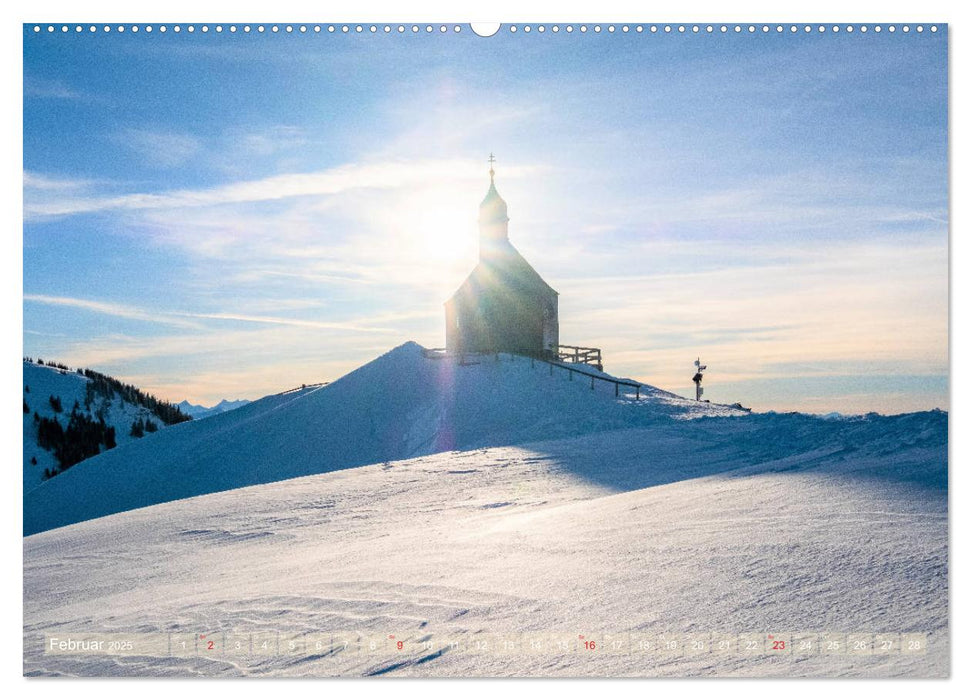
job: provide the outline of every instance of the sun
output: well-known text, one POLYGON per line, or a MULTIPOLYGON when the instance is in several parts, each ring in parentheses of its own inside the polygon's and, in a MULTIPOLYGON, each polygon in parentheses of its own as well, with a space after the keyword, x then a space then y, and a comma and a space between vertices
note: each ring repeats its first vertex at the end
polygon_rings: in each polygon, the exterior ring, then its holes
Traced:
POLYGON ((396 281, 412 286, 435 290, 443 298, 452 292, 476 264, 478 253, 478 199, 475 190, 458 182, 442 181, 399 190, 386 200, 386 206, 369 211, 382 234, 379 239, 383 248, 375 252, 381 259, 388 260, 396 281))
POLYGON ((457 186, 443 185, 423 188, 409 194, 397 216, 405 235, 403 243, 409 248, 412 255, 429 267, 440 269, 474 262, 477 242, 477 200, 466 190, 457 186))

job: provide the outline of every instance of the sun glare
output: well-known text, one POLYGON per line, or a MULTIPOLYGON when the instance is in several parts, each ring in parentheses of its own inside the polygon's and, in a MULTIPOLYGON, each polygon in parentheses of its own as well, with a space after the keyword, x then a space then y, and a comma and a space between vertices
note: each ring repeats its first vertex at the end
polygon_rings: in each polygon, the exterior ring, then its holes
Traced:
POLYGON ((478 200, 464 188, 444 186, 424 189, 411 194, 394 212, 395 226, 400 235, 395 238, 400 242, 399 255, 416 261, 415 274, 423 281, 448 285, 468 272, 475 263, 478 237, 477 226, 478 200))

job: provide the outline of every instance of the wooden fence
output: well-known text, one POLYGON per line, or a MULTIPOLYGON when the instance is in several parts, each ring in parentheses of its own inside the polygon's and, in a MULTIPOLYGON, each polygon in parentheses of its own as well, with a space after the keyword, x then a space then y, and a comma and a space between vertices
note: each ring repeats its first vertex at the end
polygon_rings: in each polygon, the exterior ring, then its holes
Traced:
POLYGON ((603 366, 602 357, 600 348, 594 348, 577 346, 559 345, 556 352, 558 359, 563 362, 568 362, 574 364, 585 364, 593 366, 602 372, 603 366))
MULTIPOLYGON (((590 372, 564 364, 560 361, 554 361, 543 357, 539 357, 529 354, 528 357, 532 365, 538 361, 547 364, 549 368, 550 375, 553 375, 555 369, 568 372, 570 382, 574 380, 574 374, 590 378, 590 387, 592 391, 595 387, 595 382, 599 381, 614 385, 615 391, 615 396, 619 396, 619 390, 621 386, 625 386, 635 388, 636 395, 636 399, 640 400, 640 390, 641 384, 625 380, 617 379, 590 372)), ((598 356, 600 351, 596 349, 598 356)))
MULTIPOLYGON (((500 355, 508 355, 511 361, 515 361, 517 357, 530 362, 532 368, 536 362, 544 363, 549 366, 549 374, 553 376, 555 370, 567 372, 569 381, 575 381, 574 375, 579 375, 590 379, 590 387, 593 391, 597 381, 615 385, 615 396, 619 397, 619 391, 621 386, 634 388, 636 399, 640 400, 640 389, 642 385, 638 383, 614 378, 592 373, 579 368, 567 365, 558 358, 553 360, 550 355, 529 351, 494 353, 466 353, 450 355, 442 348, 424 349, 424 357, 431 359, 444 359, 449 358, 458 359, 460 364, 476 364, 487 358, 493 358, 496 362, 500 361, 500 355)), ((599 349, 587 348, 575 348, 579 350, 596 350, 599 359, 599 349)), ((572 348, 574 346, 559 346, 572 348)))

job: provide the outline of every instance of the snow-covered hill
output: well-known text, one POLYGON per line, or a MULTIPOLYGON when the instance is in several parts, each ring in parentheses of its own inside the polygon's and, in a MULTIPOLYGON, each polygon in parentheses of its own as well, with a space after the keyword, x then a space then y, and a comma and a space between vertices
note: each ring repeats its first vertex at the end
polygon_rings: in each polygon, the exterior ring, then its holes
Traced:
POLYGON ((248 404, 251 401, 244 399, 232 400, 223 399, 213 406, 209 407, 193 404, 184 400, 175 405, 184 413, 191 416, 196 420, 236 409, 248 404))
POLYGON ((661 421, 704 416, 742 416, 746 413, 728 407, 695 402, 649 387, 642 387, 639 401, 630 387, 617 399, 613 385, 597 380, 592 390, 589 378, 541 363, 507 355, 464 366, 451 359, 429 359, 418 344, 408 342, 332 383, 267 397, 226 413, 172 427, 90 459, 25 495, 24 524, 26 534, 130 509, 213 492, 456 449, 506 445, 648 425, 661 421))
MULTIPOLYGON (((659 402, 643 425, 516 446, 453 452, 382 463, 167 503, 44 532, 24 539, 25 674, 99 675, 716 676, 943 676, 948 673, 947 416, 941 412, 838 420, 774 414, 678 421, 684 406, 659 402), (655 652, 557 651, 499 651, 497 641, 533 637, 655 639, 666 633, 713 641, 747 633, 795 634, 926 633, 928 653, 863 655, 655 652), (175 640, 215 639, 214 651, 133 656, 54 656, 42 654, 44 636, 87 631, 173 634, 175 640), (373 652, 330 651, 329 636, 385 642, 387 649, 373 652), (440 642, 460 639, 491 640, 487 653, 436 649, 440 642), (248 653, 249 634, 280 643, 281 654, 248 653), (242 653, 233 652, 233 640, 247 642, 242 653), (391 633, 403 649, 386 644, 391 633), (313 649, 326 636, 325 652, 313 649)), ((532 391, 528 364, 456 368, 429 364, 428 372, 450 372, 453 384, 467 388, 461 373, 494 372, 495 392, 508 400, 532 391)), ((563 408, 563 420, 579 418, 569 390, 594 402, 589 390, 536 373, 546 383, 544 416, 563 408)), ((253 427, 325 394, 316 391, 249 408, 253 427)), ((374 384, 388 404, 413 398, 407 380, 400 385, 374 384)), ((420 367, 407 348, 384 359, 388 365, 420 367)), ((382 371, 347 378, 360 390, 383 375, 382 371)), ((305 426, 306 446, 322 444, 314 424, 305 426)), ((364 409, 344 405, 346 425, 364 409)), ((387 440, 376 416, 371 440, 387 440)), ((226 426, 226 436, 238 440, 245 428, 226 426)), ((455 418, 455 406, 427 420, 455 418)), ((210 464, 233 472, 232 458, 210 464)))
POLYGON ((38 446, 38 417, 44 419, 57 419, 63 427, 67 427, 72 408, 77 405, 81 413, 93 419, 102 416, 107 426, 115 428, 114 439, 119 447, 143 438, 132 437, 131 428, 135 421, 150 421, 160 429, 167 427, 165 422, 145 406, 130 403, 119 395, 109 399, 102 395, 95 395, 89 404, 86 400, 91 379, 75 371, 24 361, 23 366, 24 403, 27 408, 23 414, 23 487, 25 493, 39 486, 43 481, 45 469, 52 473, 58 470, 58 461, 53 453, 38 446), (56 412, 50 400, 51 396, 58 399, 61 410, 56 412))
POLYGON ((819 417, 796 414, 754 414, 687 400, 653 388, 615 398, 613 386, 508 355, 470 365, 428 356, 409 342, 329 385, 266 397, 234 411, 176 426, 90 459, 26 495, 24 551, 24 673, 35 675, 285 675, 556 676, 668 675, 737 676, 942 676, 948 673, 947 413, 937 411, 895 416, 819 417), (711 642, 744 634, 809 635, 925 633, 926 654, 779 654, 637 652, 632 642, 674 634, 711 642), (93 632, 160 634, 166 648, 146 656, 44 655, 44 637, 93 632), (498 643, 526 636, 575 642, 570 651, 502 651, 498 643), (373 653, 331 649, 331 636, 385 644, 373 653), (170 640, 196 642, 202 633, 215 647, 185 654, 168 651, 170 640), (488 652, 441 648, 445 641, 489 640, 488 652), (284 653, 250 653, 251 634, 280 646, 284 653), (626 653, 606 652, 603 635, 627 641, 626 653), (581 636, 601 643, 591 655, 576 642, 581 636))

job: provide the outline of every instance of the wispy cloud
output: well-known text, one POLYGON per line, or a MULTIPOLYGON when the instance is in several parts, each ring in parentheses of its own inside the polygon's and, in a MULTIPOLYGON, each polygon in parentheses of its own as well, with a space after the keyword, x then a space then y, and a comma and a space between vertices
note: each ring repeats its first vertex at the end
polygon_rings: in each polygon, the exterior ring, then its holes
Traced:
POLYGON ((115 136, 115 140, 138 156, 142 162, 152 166, 165 169, 178 167, 186 163, 202 150, 202 141, 195 136, 185 133, 177 133, 172 131, 141 128, 137 129, 125 129, 115 136))
POLYGON ((84 95, 71 87, 60 81, 43 79, 35 77, 25 76, 24 81, 24 96, 31 98, 36 98, 70 100, 85 99, 84 95))
POLYGON ((69 307, 86 311, 119 318, 186 327, 198 327, 198 325, 177 317, 122 304, 95 300, 37 294, 24 294, 24 301, 54 306, 69 307))
MULTIPOLYGON (((167 310, 148 310, 126 305, 95 300, 34 294, 24 294, 24 301, 56 306, 65 306, 114 317, 191 328, 201 328, 200 324, 191 322, 189 319, 228 321, 257 324, 262 324, 371 333, 385 333, 392 332, 392 328, 370 325, 367 318, 338 322, 322 321, 307 319, 228 312, 187 312, 167 310)), ((381 322, 391 321, 395 317, 381 316, 381 322)))
POLYGON ((177 190, 159 193, 142 192, 112 196, 97 196, 49 199, 45 201, 25 201, 25 218, 57 217, 112 210, 177 209, 278 200, 299 197, 332 195, 356 189, 391 189, 424 181, 447 180, 453 177, 457 171, 469 171, 469 162, 427 160, 412 162, 387 162, 345 165, 317 172, 284 174, 256 180, 236 182, 211 188, 188 190, 177 190))
POLYGON ((233 130, 226 134, 226 139, 235 146, 235 152, 249 156, 264 157, 273 156, 292 149, 305 147, 314 140, 306 129, 296 126, 281 124, 258 130, 233 130))
MULTIPOLYGON (((339 322, 329 322, 301 319, 230 313, 167 312, 175 316, 183 316, 191 318, 221 320, 263 324, 291 326, 322 329, 352 331, 371 333, 383 333, 392 332, 390 328, 365 325, 353 321, 345 323, 339 322)), ((361 320, 366 322, 367 318, 361 320)))
POLYGON ((72 366, 91 367, 133 383, 165 399, 177 401, 185 398, 208 405, 228 396, 253 399, 307 383, 335 380, 360 364, 362 358, 370 359, 407 340, 407 336, 378 336, 366 334, 346 334, 336 337, 332 330, 306 327, 260 325, 244 329, 213 329, 179 332, 152 337, 113 333, 87 339, 61 340, 32 352, 34 356, 56 359, 72 366))
POLYGON ((44 175, 26 170, 23 174, 23 184, 25 189, 62 193, 66 191, 79 190, 91 187, 98 183, 94 180, 77 178, 67 178, 56 176, 44 175))
POLYGON ((632 375, 661 387, 685 386, 692 360, 699 354, 710 364, 713 383, 826 376, 864 377, 878 372, 919 375, 938 375, 947 373, 947 302, 946 243, 902 246, 891 243, 845 242, 814 250, 803 245, 792 246, 789 256, 741 267, 662 274, 632 270, 625 276, 569 279, 558 282, 561 293, 561 341, 604 347, 611 370, 632 375))

